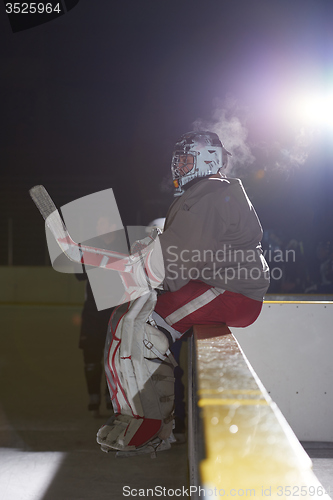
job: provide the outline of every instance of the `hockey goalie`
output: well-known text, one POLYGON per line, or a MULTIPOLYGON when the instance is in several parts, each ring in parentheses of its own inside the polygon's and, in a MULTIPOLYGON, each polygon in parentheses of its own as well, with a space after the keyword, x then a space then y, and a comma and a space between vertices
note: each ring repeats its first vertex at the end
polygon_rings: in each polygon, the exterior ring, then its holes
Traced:
POLYGON ((130 256, 73 242, 54 204, 42 186, 36 186, 30 190, 30 194, 45 219, 47 227, 62 252, 71 261, 102 269, 102 273, 112 270, 118 272, 126 294, 110 319, 105 349, 105 371, 115 415, 98 431, 97 440, 103 451, 117 450, 123 454, 137 454, 170 448, 173 423, 174 389, 174 360, 170 352, 170 345, 192 329, 192 325, 226 324, 232 327, 245 327, 253 323, 260 313, 264 296, 269 286, 269 269, 261 250, 262 228, 254 208, 245 191, 241 180, 226 176, 229 153, 215 133, 203 131, 184 134, 176 143, 172 159, 171 170, 176 197, 169 209, 162 234, 154 233, 135 243, 130 256))
POLYGON ((175 146, 171 167, 176 198, 168 212, 163 233, 150 245, 142 242, 145 277, 155 290, 151 290, 134 301, 120 306, 111 318, 105 352, 105 368, 115 415, 98 431, 97 440, 103 451, 120 450, 129 454, 168 448, 173 423, 174 363, 168 347, 196 324, 218 324, 225 323, 229 326, 244 327, 254 322, 260 313, 264 296, 269 284, 269 270, 261 249, 262 229, 256 213, 239 179, 227 178, 224 173, 230 154, 225 148, 216 134, 209 132, 191 132, 182 136, 175 146), (164 270, 162 274, 159 254, 156 250, 156 242, 162 250, 164 270))

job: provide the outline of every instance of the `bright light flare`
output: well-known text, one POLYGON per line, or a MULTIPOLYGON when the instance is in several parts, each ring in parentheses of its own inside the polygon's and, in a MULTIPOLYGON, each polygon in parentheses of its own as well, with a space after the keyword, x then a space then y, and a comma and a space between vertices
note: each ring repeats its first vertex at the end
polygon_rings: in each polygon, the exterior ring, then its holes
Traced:
POLYGON ((301 121, 303 125, 311 127, 322 127, 333 128, 333 92, 329 95, 321 94, 317 94, 309 92, 296 96, 292 104, 292 108, 295 118, 301 121))

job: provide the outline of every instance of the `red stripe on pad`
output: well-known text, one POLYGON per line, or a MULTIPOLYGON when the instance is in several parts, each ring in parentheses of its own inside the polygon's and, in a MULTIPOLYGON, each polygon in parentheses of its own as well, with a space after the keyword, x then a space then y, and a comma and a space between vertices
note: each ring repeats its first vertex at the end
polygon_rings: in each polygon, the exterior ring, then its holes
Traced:
POLYGON ((143 421, 141 425, 138 430, 132 438, 128 445, 138 447, 142 446, 155 437, 160 430, 162 426, 162 420, 143 418, 143 421))

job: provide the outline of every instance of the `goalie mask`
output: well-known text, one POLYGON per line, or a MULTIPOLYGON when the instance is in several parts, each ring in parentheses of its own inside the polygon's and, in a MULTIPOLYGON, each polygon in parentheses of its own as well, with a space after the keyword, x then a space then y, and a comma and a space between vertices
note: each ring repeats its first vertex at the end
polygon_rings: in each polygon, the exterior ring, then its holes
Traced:
POLYGON ((175 189, 175 195, 179 195, 183 193, 183 186, 196 178, 205 177, 218 173, 220 169, 227 168, 228 156, 232 154, 226 150, 220 140, 217 134, 210 132, 203 131, 201 132, 190 132, 183 135, 176 144, 172 159, 171 168, 173 181, 175 189))

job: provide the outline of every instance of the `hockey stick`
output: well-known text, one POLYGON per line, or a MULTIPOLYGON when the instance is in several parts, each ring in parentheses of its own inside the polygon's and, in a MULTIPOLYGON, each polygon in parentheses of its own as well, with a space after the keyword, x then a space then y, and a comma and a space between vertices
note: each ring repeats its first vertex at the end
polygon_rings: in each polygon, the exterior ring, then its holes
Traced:
MULTIPOLYGON (((63 253, 72 261, 90 266, 95 267, 118 271, 125 286, 128 290, 137 288, 138 284, 134 269, 139 259, 145 270, 146 268, 142 260, 144 256, 140 251, 134 255, 129 255, 76 243, 71 237, 64 222, 61 217, 57 208, 44 186, 38 185, 29 190, 30 195, 45 221, 46 225, 56 240, 63 253)), ((146 286, 151 287, 150 280, 148 276, 146 278, 146 286)))
POLYGON ((71 261, 95 267, 100 267, 120 271, 131 272, 126 268, 133 263, 133 257, 128 255, 76 243, 71 237, 64 222, 61 218, 57 208, 44 186, 38 185, 29 190, 29 194, 43 217, 47 226, 63 252, 71 261))

